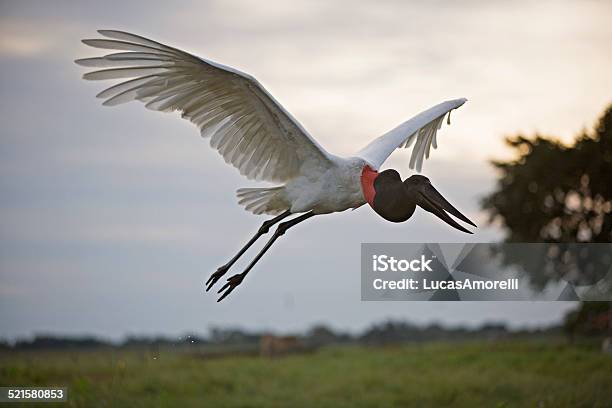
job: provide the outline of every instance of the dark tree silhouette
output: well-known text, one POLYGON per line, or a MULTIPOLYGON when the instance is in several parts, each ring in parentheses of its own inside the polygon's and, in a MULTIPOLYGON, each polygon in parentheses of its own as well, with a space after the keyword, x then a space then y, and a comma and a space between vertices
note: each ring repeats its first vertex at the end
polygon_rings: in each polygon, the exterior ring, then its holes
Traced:
MULTIPOLYGON (((510 161, 494 161, 493 165, 499 170, 500 174, 495 191, 483 199, 482 206, 490 215, 490 222, 499 223, 506 229, 506 242, 542 242, 551 244, 542 246, 543 255, 529 262, 538 264, 524 265, 526 261, 519 251, 506 251, 502 254, 504 263, 522 266, 524 270, 529 271, 531 283, 537 287, 543 287, 551 280, 563 279, 576 285, 600 282, 604 292, 610 293, 610 285, 602 285, 600 279, 609 274, 612 261, 609 245, 603 244, 612 242, 612 104, 599 120, 592 133, 584 132, 577 136, 573 144, 566 145, 552 138, 547 138, 537 135, 531 139, 520 135, 506 139, 507 144, 517 152, 517 158, 510 161), (578 249, 567 244, 576 242, 602 243, 578 249)), ((569 335, 604 333, 609 332, 612 316, 608 303, 586 302, 566 317, 565 330, 569 335)))
POLYGON ((507 144, 518 152, 518 158, 510 161, 493 161, 494 165, 500 172, 496 190, 482 201, 482 206, 490 213, 490 221, 500 223, 506 228, 507 242, 612 242, 612 104, 600 119, 592 134, 585 132, 578 136, 573 145, 567 146, 555 140, 537 135, 533 138, 527 138, 521 135, 507 139, 507 144))
POLYGON ((528 266, 519 248, 505 251, 503 260, 507 264, 519 265, 529 272, 531 283, 537 287, 544 287, 549 280, 563 279, 578 285, 591 285, 603 278, 608 271, 611 263, 609 247, 604 243, 612 243, 612 105, 599 120, 592 133, 582 132, 572 145, 566 145, 554 139, 537 135, 531 139, 521 135, 506 139, 509 146, 516 150, 517 158, 513 160, 492 162, 500 174, 495 191, 483 199, 482 206, 490 215, 490 222, 499 223, 506 229, 506 242, 542 242, 551 244, 541 246, 542 255, 531 259, 528 266), (580 249, 579 254, 575 247, 566 244, 576 242, 602 243, 602 246, 592 246, 580 249))

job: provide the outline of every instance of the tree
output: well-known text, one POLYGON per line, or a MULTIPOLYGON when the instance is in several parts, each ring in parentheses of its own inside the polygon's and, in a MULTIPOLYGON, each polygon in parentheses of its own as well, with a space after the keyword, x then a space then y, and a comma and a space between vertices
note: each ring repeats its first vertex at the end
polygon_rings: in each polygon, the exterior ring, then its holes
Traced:
POLYGON ((583 132, 570 147, 558 141, 537 135, 533 139, 520 135, 506 139, 507 144, 518 152, 516 160, 492 162, 501 173, 495 191, 482 201, 483 208, 490 213, 490 221, 499 222, 506 228, 508 242, 612 242, 612 104, 600 119, 593 134, 583 132))
MULTIPOLYGON (((490 215, 489 221, 499 223, 506 229, 506 242, 543 242, 552 244, 535 260, 538 264, 525 268, 525 261, 519 251, 507 251, 502 254, 504 263, 518 265, 531 272, 530 279, 534 286, 543 287, 551 280, 563 279, 576 284, 591 284, 601 280, 610 269, 610 248, 592 245, 579 249, 568 244, 577 242, 612 243, 612 105, 605 110, 592 133, 582 132, 570 146, 553 139, 537 135, 531 139, 521 135, 506 139, 507 144, 518 152, 515 160, 492 162, 500 174, 495 191, 483 199, 482 206, 490 215)), ((604 333, 610 329, 610 317, 609 304, 588 302, 566 316, 565 328, 569 335, 604 333)), ((609 294, 611 289, 609 284, 605 291, 609 294)))
MULTIPOLYGON (((521 265, 531 273, 530 278, 532 285, 542 288, 551 280, 565 279, 579 285, 592 284, 602 279, 610 267, 609 248, 600 246, 581 248, 582 253, 576 253, 576 248, 566 244, 579 242, 612 243, 612 104, 599 120, 592 134, 584 132, 578 136, 572 145, 566 145, 554 139, 537 135, 531 138, 520 135, 506 139, 507 144, 517 152, 517 159, 492 162, 500 173, 495 191, 483 199, 482 206, 490 215, 490 222, 500 223, 506 229, 506 242, 538 242, 551 243, 551 246, 542 246, 542 256, 530 260, 531 265, 521 265)), ((519 251, 508 250, 503 255, 503 263, 519 265, 527 262, 519 251)))

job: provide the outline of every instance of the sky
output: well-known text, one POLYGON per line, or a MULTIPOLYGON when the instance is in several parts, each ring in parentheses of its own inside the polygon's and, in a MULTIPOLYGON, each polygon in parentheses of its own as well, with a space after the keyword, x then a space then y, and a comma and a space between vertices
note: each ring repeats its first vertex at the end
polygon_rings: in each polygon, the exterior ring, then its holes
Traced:
MULTIPOLYGON (((12 339, 37 333, 93 334, 116 339, 128 334, 179 334, 186 331, 205 332, 212 326, 299 332, 318 322, 354 333, 387 318, 451 325, 476 325, 495 320, 517 327, 555 324, 573 304, 566 302, 361 302, 359 254, 361 242, 488 242, 503 239, 503 230, 487 224, 478 202, 494 187, 496 174, 488 161, 512 156, 503 143, 504 135, 542 133, 569 142, 576 133, 591 127, 612 97, 612 55, 610 51, 612 3, 605 1, 558 1, 524 2, 467 0, 462 2, 358 1, 259 1, 140 2, 0 1, 0 337, 12 339), (197 128, 173 114, 152 113, 136 103, 106 109, 94 97, 105 85, 80 80, 84 70, 71 61, 100 54, 80 43, 81 38, 96 38, 96 29, 119 29, 140 34, 252 74, 331 153, 349 156, 373 139, 426 108, 448 99, 466 97, 468 101, 438 135, 439 147, 425 164, 423 172, 451 202, 480 226, 469 238, 421 210, 405 224, 388 224, 368 208, 314 218, 287 233, 224 303, 203 291, 203 281, 234 254, 266 218, 247 213, 235 202, 235 189, 258 184, 244 179, 198 136, 197 128)), ((409 152, 396 152, 386 164, 408 177, 409 152)), ((236 273, 250 259, 236 265, 236 273)))

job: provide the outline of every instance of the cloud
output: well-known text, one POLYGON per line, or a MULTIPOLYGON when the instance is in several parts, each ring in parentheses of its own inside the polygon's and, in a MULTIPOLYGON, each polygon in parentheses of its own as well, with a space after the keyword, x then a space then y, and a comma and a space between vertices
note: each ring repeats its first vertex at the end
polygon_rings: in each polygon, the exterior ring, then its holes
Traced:
POLYGON ((48 41, 42 38, 14 35, 0 32, 0 55, 20 57, 27 57, 40 54, 49 48, 50 45, 48 41))

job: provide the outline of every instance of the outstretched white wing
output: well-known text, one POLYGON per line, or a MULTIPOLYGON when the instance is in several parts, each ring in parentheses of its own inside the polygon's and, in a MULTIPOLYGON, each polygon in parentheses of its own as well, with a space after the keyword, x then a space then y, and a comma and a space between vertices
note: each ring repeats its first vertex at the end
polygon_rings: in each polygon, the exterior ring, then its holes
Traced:
POLYGON ((410 169, 416 168, 419 173, 421 171, 424 158, 428 158, 431 146, 437 149, 437 142, 436 137, 437 131, 441 126, 445 116, 448 115, 450 125, 450 112, 464 104, 467 100, 463 98, 441 103, 419 114, 390 131, 374 140, 365 147, 359 151, 356 155, 364 159, 377 171, 395 149, 402 147, 408 148, 416 141, 410 160, 410 169))
POLYGON ((160 111, 180 111, 183 118, 188 119, 200 128, 202 136, 209 137, 211 146, 219 151, 226 161, 236 167, 246 177, 260 180, 284 182, 298 175, 302 166, 323 171, 331 165, 330 156, 282 106, 252 77, 235 69, 203 59, 182 51, 130 33, 111 30, 99 30, 100 34, 110 39, 82 40, 85 44, 97 48, 122 51, 95 58, 80 59, 74 62, 87 67, 109 68, 86 73, 83 79, 94 80, 119 79, 132 78, 100 92, 97 96, 106 99, 103 105, 112 106, 134 100, 145 102, 147 108, 160 111))

